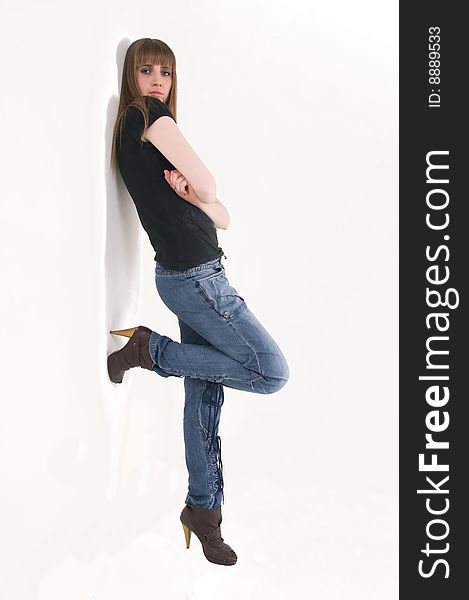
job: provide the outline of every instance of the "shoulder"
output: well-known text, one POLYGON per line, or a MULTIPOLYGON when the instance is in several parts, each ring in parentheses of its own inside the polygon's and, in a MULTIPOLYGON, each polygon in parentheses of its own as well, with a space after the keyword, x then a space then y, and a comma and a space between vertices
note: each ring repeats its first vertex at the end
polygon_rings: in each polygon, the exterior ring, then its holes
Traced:
POLYGON ((124 110, 123 121, 124 128, 130 136, 139 141, 143 141, 142 134, 145 128, 145 112, 147 119, 147 129, 162 116, 168 116, 175 121, 173 114, 167 105, 156 97, 148 96, 143 96, 141 100, 135 100, 129 104, 124 110))
POLYGON ((175 120, 174 116, 169 107, 163 102, 156 97, 148 96, 143 96, 143 101, 134 101, 129 104, 124 111, 125 115, 125 120, 129 120, 139 125, 144 122, 144 113, 145 111, 148 121, 148 125, 150 125, 161 116, 168 116, 175 120))
POLYGON ((141 114, 145 109, 149 112, 162 113, 168 114, 172 116, 171 111, 167 105, 156 97, 148 96, 143 96, 141 101, 135 100, 129 103, 124 110, 125 114, 136 115, 141 114))
POLYGON ((148 109, 148 113, 151 121, 152 117, 167 116, 174 118, 173 114, 169 108, 164 102, 157 98, 152 96, 145 96, 144 101, 148 109))

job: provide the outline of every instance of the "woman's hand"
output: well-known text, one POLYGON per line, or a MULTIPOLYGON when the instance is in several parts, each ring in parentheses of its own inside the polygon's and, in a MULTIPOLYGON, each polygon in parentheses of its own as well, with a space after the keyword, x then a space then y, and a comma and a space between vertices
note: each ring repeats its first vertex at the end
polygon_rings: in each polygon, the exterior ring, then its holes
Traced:
POLYGON ((165 169, 164 172, 164 176, 166 181, 179 196, 190 203, 200 207, 201 201, 186 178, 176 169, 169 171, 165 169))
POLYGON ((179 196, 185 200, 201 209, 213 222, 215 227, 222 229, 227 229, 230 223, 230 217, 228 211, 218 199, 212 203, 207 203, 201 202, 199 198, 187 180, 177 169, 170 171, 164 169, 164 176, 166 181, 179 196))

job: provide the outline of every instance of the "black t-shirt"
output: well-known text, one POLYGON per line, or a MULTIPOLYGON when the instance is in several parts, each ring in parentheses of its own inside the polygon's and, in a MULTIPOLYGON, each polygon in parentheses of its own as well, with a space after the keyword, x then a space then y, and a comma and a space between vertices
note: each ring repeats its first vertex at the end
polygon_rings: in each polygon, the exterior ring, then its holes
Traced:
MULTIPOLYGON (((176 169, 151 142, 142 142, 141 138, 144 128, 143 114, 134 106, 128 106, 124 118, 121 141, 117 137, 117 156, 119 169, 127 189, 135 204, 140 221, 147 234, 156 253, 154 259, 164 267, 173 270, 182 271, 223 255, 223 249, 218 245, 217 232, 212 219, 197 207, 181 198, 164 179, 164 169, 171 170, 176 169)), ((148 127, 157 119, 164 115, 174 117, 165 103, 154 97, 144 96, 147 106, 149 106, 148 127)))

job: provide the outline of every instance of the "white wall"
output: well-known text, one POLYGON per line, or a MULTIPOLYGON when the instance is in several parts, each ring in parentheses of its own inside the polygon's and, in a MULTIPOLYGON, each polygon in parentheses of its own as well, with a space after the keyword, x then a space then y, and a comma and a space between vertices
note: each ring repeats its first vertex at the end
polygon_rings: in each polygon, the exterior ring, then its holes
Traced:
POLYGON ((288 2, 211 0, 160 2, 42 2, 2 0, 1 54, 2 210, 1 260, 2 270, 2 393, 0 421, 1 552, 0 596, 10 599, 127 600, 130 596, 199 599, 215 588, 219 597, 285 598, 287 593, 299 597, 387 599, 397 597, 397 219, 398 215, 397 2, 292 0, 288 2), (178 63, 178 125, 217 179, 219 197, 232 214, 231 228, 219 233, 228 277, 283 349, 292 370, 289 384, 274 396, 262 396, 226 389, 221 419, 225 489, 223 535, 241 557, 231 571, 206 562, 196 539, 187 552, 179 519, 187 488, 182 431, 183 381, 137 369, 126 374, 124 384, 115 387, 107 378, 106 357, 124 341, 111 339, 108 330, 143 324, 178 339, 177 320, 165 307, 155 292, 153 251, 122 182, 111 175, 108 162, 124 55, 129 43, 142 36, 162 39, 174 50, 178 63))

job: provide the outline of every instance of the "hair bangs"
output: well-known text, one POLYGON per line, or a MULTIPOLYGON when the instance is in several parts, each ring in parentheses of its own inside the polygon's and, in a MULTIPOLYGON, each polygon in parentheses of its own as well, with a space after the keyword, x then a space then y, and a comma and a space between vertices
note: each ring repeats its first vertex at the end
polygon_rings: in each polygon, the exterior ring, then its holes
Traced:
POLYGON ((143 65, 149 64, 152 65, 160 65, 168 67, 173 71, 175 68, 175 62, 174 55, 166 45, 161 44, 160 40, 154 39, 147 39, 139 48, 135 55, 135 68, 137 69, 143 65))

